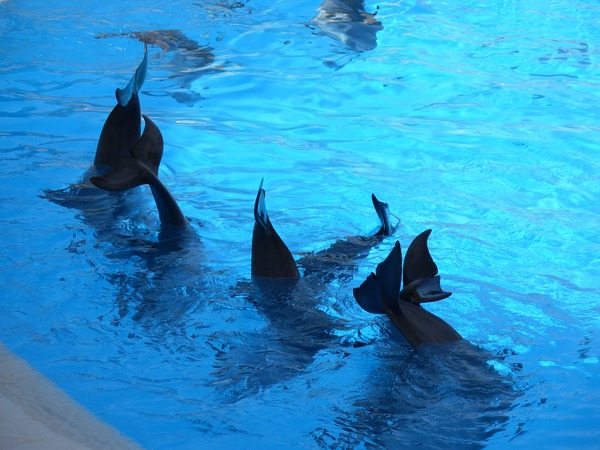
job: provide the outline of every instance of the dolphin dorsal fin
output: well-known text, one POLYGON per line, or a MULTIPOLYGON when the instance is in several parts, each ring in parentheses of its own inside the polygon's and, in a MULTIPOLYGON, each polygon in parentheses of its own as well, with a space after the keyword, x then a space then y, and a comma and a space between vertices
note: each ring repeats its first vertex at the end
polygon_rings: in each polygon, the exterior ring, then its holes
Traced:
POLYGON ((404 286, 400 294, 401 299, 415 304, 440 300, 448 297, 452 294, 442 290, 440 284, 440 279, 437 266, 432 258, 428 248, 427 241, 432 229, 428 229, 417 236, 410 245, 407 251, 404 264, 403 278, 404 286))
POLYGON ((385 314, 387 311, 398 312, 398 297, 400 290, 402 267, 402 257, 400 244, 397 240, 394 247, 384 261, 379 264, 376 269, 376 273, 371 273, 359 288, 353 290, 354 296, 360 306, 368 312, 378 314, 385 314))
POLYGON ((125 108, 135 94, 138 94, 145 80, 147 69, 147 44, 144 42, 144 56, 135 73, 130 80, 127 86, 123 89, 116 88, 116 97, 119 104, 125 108))

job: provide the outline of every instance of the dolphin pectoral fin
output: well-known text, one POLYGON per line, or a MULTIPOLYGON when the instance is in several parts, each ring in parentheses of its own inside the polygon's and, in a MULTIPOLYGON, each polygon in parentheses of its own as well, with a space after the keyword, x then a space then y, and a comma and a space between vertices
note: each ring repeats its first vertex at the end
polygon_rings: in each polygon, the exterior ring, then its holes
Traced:
POLYGON ((135 159, 140 161, 151 170, 154 175, 158 176, 158 171, 162 158, 164 147, 164 143, 162 135, 159 128, 156 125, 149 117, 142 115, 145 123, 144 131, 141 137, 135 145, 131 149, 130 153, 135 159))
POLYGON ((404 286, 407 286, 416 281, 422 279, 426 279, 437 275, 438 269, 430 254, 427 243, 427 240, 431 232, 431 228, 423 232, 416 237, 409 246, 405 257, 403 278, 404 286))
POLYGON ((253 277, 266 278, 299 278, 299 272, 295 261, 291 253, 272 225, 267 213, 265 198, 265 191, 262 186, 264 180, 261 180, 254 206, 254 215, 255 221, 252 239, 252 248, 251 271, 253 277))
POLYGON ((119 104, 124 107, 128 104, 134 95, 135 92, 136 96, 144 83, 147 71, 147 44, 144 44, 144 56, 134 75, 133 75, 128 84, 124 89, 117 88, 116 93, 116 97, 119 104))
POLYGON ((404 287, 400 294, 400 299, 406 301, 416 304, 441 300, 448 297, 452 294, 442 290, 440 284, 440 279, 437 266, 432 258, 427 245, 427 240, 432 230, 425 230, 413 240, 407 251, 405 259, 403 276, 404 280, 404 287))
POLYGON ((255 201, 254 208, 254 214, 255 222, 266 230, 268 227, 269 219, 266 207, 265 197, 266 195, 265 191, 263 188, 264 177, 260 183, 259 187, 255 201))
POLYGON ((401 279, 402 257, 400 244, 397 240, 394 247, 384 261, 379 264, 376 269, 376 274, 370 274, 360 287, 353 290, 354 297, 362 308, 369 312, 377 314, 386 314, 390 311, 394 312, 398 311, 398 296, 400 289, 401 279))
POLYGON ((375 314, 385 314, 385 309, 383 305, 382 293, 377 280, 377 276, 372 272, 361 285, 360 287, 353 289, 353 294, 355 299, 361 308, 370 313, 375 314))
POLYGON ((443 291, 440 284, 440 275, 429 278, 418 280, 404 287, 400 294, 400 299, 416 304, 441 300, 449 297, 453 294, 450 292, 443 291))
POLYGON ((147 116, 143 116, 146 124, 142 135, 133 146, 127 155, 123 155, 119 160, 113 170, 100 177, 92 177, 91 182, 96 186, 102 189, 112 191, 117 191, 129 189, 144 184, 150 184, 156 178, 163 151, 163 139, 160 131, 156 125, 147 116))

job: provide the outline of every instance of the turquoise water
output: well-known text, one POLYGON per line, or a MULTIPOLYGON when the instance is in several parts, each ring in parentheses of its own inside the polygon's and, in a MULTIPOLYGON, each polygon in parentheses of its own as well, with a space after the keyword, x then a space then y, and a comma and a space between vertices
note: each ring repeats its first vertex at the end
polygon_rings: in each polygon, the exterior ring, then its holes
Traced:
POLYGON ((1 270, 0 339, 94 413, 147 448, 595 448, 600 436, 600 236, 599 90, 600 80, 600 5, 590 1, 392 2, 366 3, 382 24, 375 48, 363 52, 320 32, 312 22, 320 2, 82 2, 7 1, 0 3, 2 82, 0 89, 1 270), (140 97, 143 111, 160 127, 166 143, 160 176, 191 221, 195 234, 176 248, 159 239, 157 211, 148 188, 110 198, 99 208, 84 201, 64 207, 48 200, 44 193, 77 183, 92 162, 102 124, 114 105, 114 89, 125 86, 143 55, 143 44, 131 37, 107 35, 164 29, 179 30, 205 50, 202 54, 150 45, 148 75, 140 97), (404 248, 425 228, 433 228, 429 246, 452 298, 426 307, 447 321, 472 344, 467 350, 443 347, 414 352, 389 326, 386 318, 368 314, 357 306, 351 293, 400 240, 404 248), (373 191, 402 220, 397 232, 332 281, 308 276, 287 302, 279 304, 256 293, 249 281, 254 196, 263 176, 271 219, 297 259, 345 237, 372 233, 378 223, 369 198, 373 191))

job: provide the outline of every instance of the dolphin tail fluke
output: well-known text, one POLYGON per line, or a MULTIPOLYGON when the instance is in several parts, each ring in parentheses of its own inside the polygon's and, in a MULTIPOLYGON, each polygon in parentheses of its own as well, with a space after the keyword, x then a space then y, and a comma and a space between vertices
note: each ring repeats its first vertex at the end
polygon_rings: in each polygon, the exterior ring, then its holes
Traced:
POLYGON ((440 278, 438 275, 438 269, 430 254, 427 243, 431 231, 430 229, 423 232, 415 238, 408 248, 405 259, 403 276, 404 280, 404 287, 400 294, 400 299, 417 304, 445 299, 452 293, 443 291, 440 285, 440 278))
POLYGON ((359 288, 353 290, 354 296, 359 305, 368 312, 376 314, 385 314, 389 312, 398 312, 398 295, 400 291, 402 268, 402 256, 400 244, 397 240, 394 247, 384 261, 377 265, 376 273, 371 273, 359 288))
POLYGON ((124 107, 129 103, 134 94, 138 94, 145 80, 147 69, 147 44, 144 42, 144 57, 133 76, 126 87, 124 89, 116 88, 116 97, 119 104, 124 107))

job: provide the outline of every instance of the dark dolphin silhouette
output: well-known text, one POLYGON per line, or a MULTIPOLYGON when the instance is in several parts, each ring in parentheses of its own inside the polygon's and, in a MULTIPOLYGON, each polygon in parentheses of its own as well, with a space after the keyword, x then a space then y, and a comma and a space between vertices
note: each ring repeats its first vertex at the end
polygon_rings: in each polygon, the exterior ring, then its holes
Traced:
POLYGON ((371 199, 379 220, 379 227, 367 236, 351 236, 338 240, 326 249, 302 257, 297 263, 302 267, 304 276, 315 276, 326 282, 339 281, 344 282, 352 280, 359 261, 367 256, 371 248, 381 243, 384 238, 393 234, 399 224, 391 225, 391 214, 388 204, 379 200, 373 193, 371 199))
POLYGON ((414 239, 407 251, 403 274, 401 248, 398 240, 387 258, 377 266, 376 273, 371 273, 360 287, 354 289, 354 296, 359 305, 366 311, 376 314, 386 314, 411 345, 415 348, 422 344, 435 343, 442 343, 462 340, 461 336, 449 324, 420 306, 421 303, 435 301, 449 297, 452 294, 441 289, 437 266, 431 256, 427 246, 427 240, 432 230, 426 230, 414 239), (400 290, 402 274, 404 281, 404 288, 400 290))
POLYGON ((219 349, 215 366, 215 384, 221 392, 232 397, 236 401, 270 385, 282 382, 296 376, 312 363, 316 354, 322 351, 340 352, 340 332, 346 332, 349 322, 343 317, 333 315, 322 307, 332 303, 328 283, 338 279, 337 274, 353 271, 357 259, 365 255, 365 248, 375 245, 394 229, 390 224, 389 206, 372 196, 381 223, 374 236, 343 239, 333 244, 329 249, 302 257, 297 261, 275 229, 268 215, 262 179, 254 203, 254 226, 252 242, 252 280, 237 283, 231 295, 253 305, 255 309, 266 321, 266 327, 260 330, 260 339, 243 338, 243 343, 228 345, 226 350, 219 349))
POLYGON ((139 92, 146 78, 147 66, 147 46, 144 44, 144 56, 127 86, 123 89, 117 88, 115 92, 117 103, 111 111, 104 124, 99 138, 93 163, 79 182, 71 185, 67 188, 56 190, 44 190, 44 197, 58 204, 66 207, 92 211, 107 210, 116 207, 120 200, 114 196, 99 190, 91 184, 90 178, 104 175, 130 158, 130 150, 140 138, 141 128, 141 109, 139 99, 139 92))

